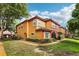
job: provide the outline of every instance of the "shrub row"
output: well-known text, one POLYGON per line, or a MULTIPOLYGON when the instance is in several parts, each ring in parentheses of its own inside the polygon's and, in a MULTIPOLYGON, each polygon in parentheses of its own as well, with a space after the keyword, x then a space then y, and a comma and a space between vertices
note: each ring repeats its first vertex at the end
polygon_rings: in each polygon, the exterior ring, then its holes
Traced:
POLYGON ((22 38, 19 36, 14 35, 13 37, 12 35, 12 39, 15 40, 20 40, 22 38))
POLYGON ((60 35, 58 38, 54 39, 55 38, 49 39, 38 39, 26 38, 26 41, 30 41, 40 43, 47 43, 51 42, 51 40, 55 42, 55 41, 60 40, 61 40, 61 39, 60 35))
POLYGON ((51 42, 50 39, 34 39, 28 38, 25 40, 30 41, 40 43, 47 43, 51 42))
POLYGON ((2 38, 0 38, 4 41, 11 40, 20 40, 21 38, 21 37, 14 35, 13 36, 9 36, 8 39, 6 36, 2 36, 2 38))

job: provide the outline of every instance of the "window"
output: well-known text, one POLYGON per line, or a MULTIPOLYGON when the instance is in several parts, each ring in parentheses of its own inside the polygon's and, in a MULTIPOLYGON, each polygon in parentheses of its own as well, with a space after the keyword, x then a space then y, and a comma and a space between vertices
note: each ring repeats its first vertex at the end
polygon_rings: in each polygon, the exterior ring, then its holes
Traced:
POLYGON ((19 28, 20 30, 20 27, 19 28))
POLYGON ((27 38, 27 33, 25 33, 24 34, 27 38))
POLYGON ((36 26, 36 20, 33 20, 33 26, 36 26))
POLYGON ((19 29, 22 29, 23 27, 24 26, 20 26, 19 29))
POLYGON ((34 35, 34 33, 31 33, 31 35, 34 35))
POLYGON ((45 38, 50 38, 50 32, 45 32, 45 38))
POLYGON ((23 28, 23 26, 20 27, 23 28))

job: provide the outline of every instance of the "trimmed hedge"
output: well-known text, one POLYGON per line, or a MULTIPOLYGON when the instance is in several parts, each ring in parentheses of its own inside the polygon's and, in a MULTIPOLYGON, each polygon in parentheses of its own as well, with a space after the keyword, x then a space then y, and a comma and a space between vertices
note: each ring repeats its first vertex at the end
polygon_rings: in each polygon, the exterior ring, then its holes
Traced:
POLYGON ((27 38, 26 41, 30 41, 40 43, 47 43, 51 42, 50 39, 35 39, 27 38))
POLYGON ((12 39, 15 40, 20 40, 22 38, 19 36, 14 35, 13 37, 12 35, 12 39))
POLYGON ((50 39, 42 39, 41 38, 40 43, 47 43, 51 42, 50 39))

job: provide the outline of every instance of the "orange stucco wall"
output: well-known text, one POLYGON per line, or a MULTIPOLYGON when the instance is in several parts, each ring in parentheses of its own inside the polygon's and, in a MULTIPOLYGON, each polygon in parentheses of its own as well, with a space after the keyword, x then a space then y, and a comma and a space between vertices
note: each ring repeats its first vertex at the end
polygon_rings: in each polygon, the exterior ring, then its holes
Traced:
POLYGON ((29 36, 30 38, 43 39, 44 38, 43 34, 45 34, 41 31, 36 31, 36 26, 34 26, 32 21, 30 21, 29 24, 29 36), (33 35, 31 34, 34 33, 33 35))
POLYGON ((28 26, 28 32, 29 38, 35 38, 36 36, 35 28, 36 28, 33 24, 33 22, 31 21, 29 21, 28 26), (33 36, 32 34, 33 32, 33 36))
POLYGON ((50 30, 52 23, 51 21, 47 21, 45 24, 47 29, 48 27, 50 30))
POLYGON ((36 34, 37 39, 44 39, 44 32, 40 31, 37 31, 36 34))
POLYGON ((41 31, 36 31, 36 27, 34 26, 32 21, 28 21, 28 34, 27 31, 27 22, 25 22, 17 27, 16 29, 17 33, 17 35, 23 38, 27 38, 26 35, 27 35, 28 35, 28 38, 30 38, 43 39, 44 38, 43 34, 45 34, 41 31), (25 32, 26 34, 25 36, 25 32), (22 27, 22 28, 21 29, 21 27, 22 27), (19 28, 20 28, 20 29, 19 30, 19 28))
POLYGON ((27 22, 24 22, 24 23, 20 25, 17 27, 16 28, 17 35, 24 38, 25 36, 26 38, 27 33, 26 29, 27 31, 27 22), (26 32, 26 36, 25 34, 26 32))
POLYGON ((65 29, 61 28, 60 29, 60 33, 61 31, 64 35, 65 33, 65 29))
POLYGON ((64 39, 65 35, 65 29, 62 28, 61 27, 59 32, 61 32, 63 36, 62 36, 64 39))

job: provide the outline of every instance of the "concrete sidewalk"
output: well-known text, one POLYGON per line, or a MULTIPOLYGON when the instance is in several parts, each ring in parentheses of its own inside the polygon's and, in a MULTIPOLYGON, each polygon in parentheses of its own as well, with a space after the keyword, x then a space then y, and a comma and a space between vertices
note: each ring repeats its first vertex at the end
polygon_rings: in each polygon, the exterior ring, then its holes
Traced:
POLYGON ((6 55, 3 44, 4 43, 0 42, 0 56, 6 56, 6 55))

